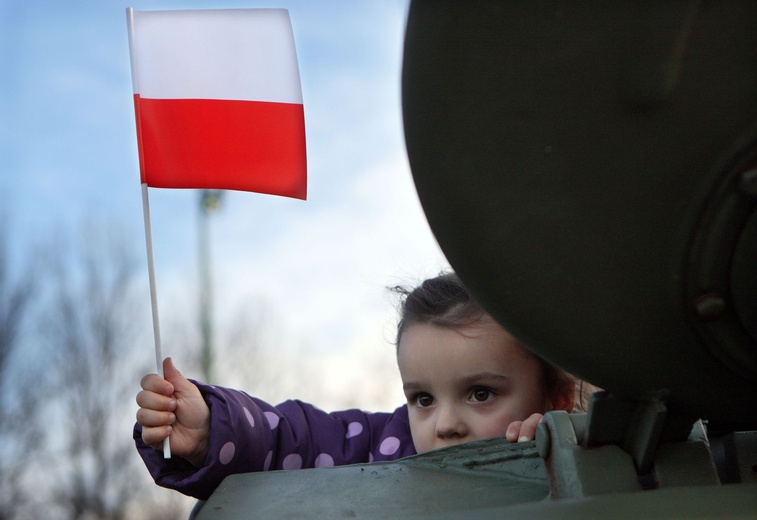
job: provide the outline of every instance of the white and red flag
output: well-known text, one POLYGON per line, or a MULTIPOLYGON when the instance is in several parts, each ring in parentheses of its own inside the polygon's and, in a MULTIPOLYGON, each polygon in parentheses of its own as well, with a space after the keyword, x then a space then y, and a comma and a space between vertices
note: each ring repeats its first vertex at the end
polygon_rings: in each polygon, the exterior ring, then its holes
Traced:
MULTIPOLYGON (((283 9, 135 11, 129 7, 127 16, 144 216, 157 369, 162 377, 162 358, 148 196, 148 187, 240 190, 305 199, 307 192, 307 177, 304 114, 297 57, 288 11, 283 9)), ((164 457, 170 457, 170 445, 167 437, 164 443, 164 457)))
POLYGON ((307 190, 304 114, 297 57, 288 11, 284 9, 250 9, 139 11, 129 9, 127 13, 140 165, 142 183, 152 187, 243 190, 305 199, 307 190))

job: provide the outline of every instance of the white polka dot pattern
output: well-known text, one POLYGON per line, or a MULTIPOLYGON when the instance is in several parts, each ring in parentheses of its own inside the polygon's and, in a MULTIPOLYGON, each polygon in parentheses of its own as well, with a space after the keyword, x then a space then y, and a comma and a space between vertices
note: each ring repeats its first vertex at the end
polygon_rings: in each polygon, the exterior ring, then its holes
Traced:
POLYGON ((229 441, 223 445, 219 453, 219 462, 223 465, 227 465, 233 459, 235 452, 235 446, 233 442, 229 441))
POLYGON ((264 414, 272 430, 277 428, 280 419, 278 415, 272 412, 268 411, 267 410, 264 414))
POLYGON ((255 422, 254 418, 249 410, 245 407, 243 407, 244 412, 247 419, 251 427, 255 427, 255 422))
POLYGON ((351 422, 348 426, 346 436, 347 439, 352 438, 362 433, 363 429, 363 425, 358 422, 351 422))
POLYGON ((315 460, 315 468, 332 467, 336 464, 335 463, 333 457, 325 453, 321 453, 315 460))
POLYGON ((294 454, 287 455, 284 459, 282 463, 282 469, 287 470, 294 470, 301 469, 303 464, 302 457, 298 454, 294 453, 294 454))
POLYGON ((396 437, 387 437, 387 438, 383 440, 379 447, 379 452, 383 455, 387 456, 392 455, 398 451, 400 447, 400 440, 396 437))
POLYGON ((269 471, 272 463, 273 454, 273 451, 269 451, 264 462, 263 471, 269 471))

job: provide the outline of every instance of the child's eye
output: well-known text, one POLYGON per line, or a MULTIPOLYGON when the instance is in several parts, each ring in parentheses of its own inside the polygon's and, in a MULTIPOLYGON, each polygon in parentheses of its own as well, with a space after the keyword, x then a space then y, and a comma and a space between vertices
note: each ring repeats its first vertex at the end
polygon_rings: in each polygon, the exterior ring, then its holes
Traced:
POLYGON ((493 392, 489 389, 482 386, 478 386, 473 388, 470 398, 474 401, 479 402, 484 402, 490 400, 493 396, 493 392))
POLYGON ((427 393, 420 393, 415 396, 413 400, 416 405, 421 408, 424 408, 432 405, 434 401, 434 397, 427 393))

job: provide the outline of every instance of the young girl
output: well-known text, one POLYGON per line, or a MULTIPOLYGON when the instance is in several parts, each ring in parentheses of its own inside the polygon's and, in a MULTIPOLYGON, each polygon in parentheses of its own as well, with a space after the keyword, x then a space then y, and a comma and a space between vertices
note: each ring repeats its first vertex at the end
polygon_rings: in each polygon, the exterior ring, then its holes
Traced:
POLYGON ((275 407, 239 391, 186 380, 168 358, 164 363, 164 379, 152 373, 142 378, 134 437, 140 453, 157 484, 205 500, 227 475, 245 472, 319 467, 391 460, 465 442, 505 435, 511 441, 532 440, 542 414, 550 410, 572 410, 575 397, 573 377, 534 355, 493 320, 471 296, 455 274, 445 274, 425 281, 412 291, 397 289, 403 296, 397 335, 397 359, 407 403, 392 413, 369 413, 354 409, 329 414, 301 401, 288 401, 275 407), (173 458, 165 460, 159 449, 169 435, 173 458))

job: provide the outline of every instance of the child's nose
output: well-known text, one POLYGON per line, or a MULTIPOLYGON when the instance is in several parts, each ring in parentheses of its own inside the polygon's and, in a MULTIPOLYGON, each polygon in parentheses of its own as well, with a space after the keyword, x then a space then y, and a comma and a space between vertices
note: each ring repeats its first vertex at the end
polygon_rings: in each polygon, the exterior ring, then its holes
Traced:
POLYGON ((436 436, 441 439, 446 439, 462 437, 466 436, 467 427, 460 412, 455 405, 442 405, 438 407, 436 426, 436 436))

